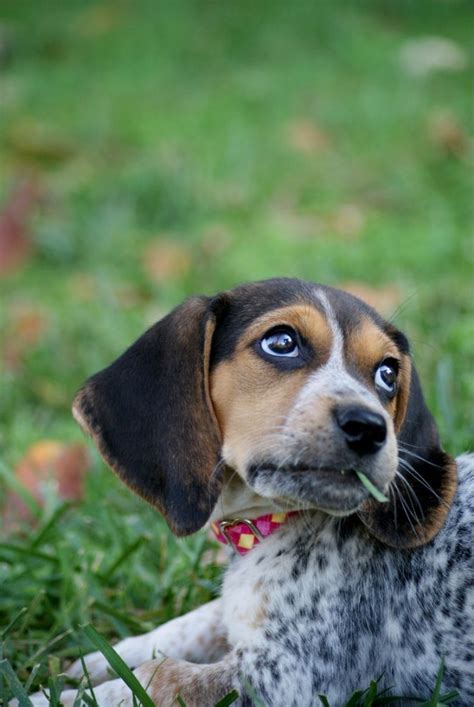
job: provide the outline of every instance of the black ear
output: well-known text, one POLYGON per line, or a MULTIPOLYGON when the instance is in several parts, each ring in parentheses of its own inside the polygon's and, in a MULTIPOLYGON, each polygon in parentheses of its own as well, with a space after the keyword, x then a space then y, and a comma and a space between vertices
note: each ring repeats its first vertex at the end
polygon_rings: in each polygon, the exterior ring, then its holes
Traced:
POLYGON ((221 306, 219 298, 194 297, 190 299, 153 326, 110 366, 93 376, 78 393, 73 404, 73 414, 84 429, 90 433, 107 463, 129 487, 161 511, 175 534, 185 535, 196 531, 205 524, 215 504, 220 488, 219 480, 213 472, 218 462, 221 444, 219 430, 210 399, 208 387, 209 356, 217 309, 221 306))
POLYGON ((397 436, 399 464, 397 476, 392 484, 389 503, 382 504, 369 500, 360 515, 361 519, 374 536, 390 546, 401 548, 413 548, 429 542, 443 526, 457 487, 457 474, 455 460, 445 453, 441 447, 437 427, 425 403, 416 369, 412 366, 405 415, 397 436))

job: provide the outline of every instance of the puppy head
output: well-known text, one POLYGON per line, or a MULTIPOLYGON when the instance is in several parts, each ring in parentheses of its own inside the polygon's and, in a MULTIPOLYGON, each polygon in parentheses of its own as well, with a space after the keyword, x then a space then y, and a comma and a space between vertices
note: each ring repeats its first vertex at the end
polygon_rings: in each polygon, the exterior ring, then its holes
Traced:
POLYGON ((231 468, 257 494, 286 509, 314 508, 339 516, 356 513, 375 536, 392 546, 407 547, 425 543, 440 529, 455 490, 455 465, 441 450, 434 423, 424 403, 405 337, 359 300, 343 292, 295 280, 280 279, 245 285, 213 298, 193 298, 156 324, 112 365, 92 378, 75 398, 74 413, 79 422, 92 433, 105 459, 127 484, 162 511, 176 534, 192 533, 206 522, 219 496, 223 466, 231 468), (370 498, 355 472, 363 472, 377 488, 389 495, 390 503, 381 504, 370 498))

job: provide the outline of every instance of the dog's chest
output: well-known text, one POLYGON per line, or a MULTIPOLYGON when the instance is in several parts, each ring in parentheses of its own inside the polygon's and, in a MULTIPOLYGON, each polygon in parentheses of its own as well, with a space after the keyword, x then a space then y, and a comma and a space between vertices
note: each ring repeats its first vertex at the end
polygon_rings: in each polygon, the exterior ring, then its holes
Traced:
MULTIPOLYGON (((444 593, 435 565, 445 565, 445 558, 441 555, 430 562, 434 570, 418 572, 425 565, 422 552, 414 562, 405 560, 405 555, 384 549, 355 531, 343 538, 334 520, 311 532, 302 520, 281 529, 242 558, 235 558, 226 575, 223 588, 224 621, 227 627, 229 643, 242 651, 242 670, 250 677, 258 664, 258 680, 254 685, 262 695, 269 685, 279 685, 286 695, 297 683, 300 696, 305 691, 309 704, 316 684, 319 691, 325 691, 337 705, 355 687, 366 686, 368 680, 383 673, 387 685, 396 683, 411 688, 434 679, 440 658, 429 634, 436 604, 444 593)), ((439 646, 443 652, 450 652, 451 646, 439 646)))
POLYGON ((347 560, 349 554, 355 562, 365 564, 369 559, 356 540, 350 542, 351 548, 346 547, 344 554, 338 550, 335 533, 328 529, 308 530, 303 521, 280 530, 242 558, 235 558, 226 575, 223 588, 224 618, 232 645, 246 645, 260 641, 263 637, 287 631, 297 637, 304 635, 309 619, 314 627, 331 625, 337 602, 334 595, 347 584, 344 578, 349 579, 347 560))

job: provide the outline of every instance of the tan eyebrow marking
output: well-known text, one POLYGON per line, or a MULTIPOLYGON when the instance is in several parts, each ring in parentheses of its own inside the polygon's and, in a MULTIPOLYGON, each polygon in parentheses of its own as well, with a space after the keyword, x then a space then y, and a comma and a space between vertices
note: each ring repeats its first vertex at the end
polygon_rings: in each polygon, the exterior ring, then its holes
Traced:
POLYGON ((237 344, 235 352, 243 350, 257 338, 273 327, 279 325, 286 325, 292 327, 317 348, 321 354, 328 354, 331 346, 332 333, 327 320, 319 310, 309 304, 295 304, 269 311, 254 321, 245 331, 237 344))
POLYGON ((386 357, 392 357, 400 361, 402 356, 397 346, 377 324, 368 317, 364 317, 361 321, 350 333, 346 341, 346 355, 349 361, 354 364, 364 373, 372 375, 373 367, 386 357))
POLYGON ((394 399, 387 404, 387 408, 394 420, 395 430, 399 431, 405 415, 409 393, 411 373, 411 360, 409 356, 401 352, 391 338, 374 322, 366 316, 347 338, 346 347, 346 354, 349 361, 358 368, 367 380, 373 386, 373 377, 374 367, 385 358, 392 357, 399 361, 398 392, 394 399))

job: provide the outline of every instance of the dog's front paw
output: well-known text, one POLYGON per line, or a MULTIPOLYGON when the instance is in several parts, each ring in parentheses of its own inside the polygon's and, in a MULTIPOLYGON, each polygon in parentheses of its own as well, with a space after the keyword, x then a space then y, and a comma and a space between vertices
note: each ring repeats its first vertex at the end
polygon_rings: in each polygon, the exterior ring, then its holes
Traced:
MULTIPOLYGON (((51 702, 48 696, 42 692, 38 692, 28 696, 28 698, 33 707, 49 707, 51 702)), ((73 707, 77 694, 75 690, 66 690, 61 693, 60 702, 65 707, 73 707)), ((16 699, 8 702, 8 707, 19 707, 19 703, 16 699)))
POLYGON ((104 656, 99 651, 88 654, 84 657, 82 662, 79 658, 65 671, 67 676, 74 679, 79 680, 83 677, 84 672, 83 661, 84 662, 87 674, 92 685, 97 685, 111 679, 113 672, 104 656))
MULTIPOLYGON (((71 678, 79 680, 84 674, 84 670, 83 663, 84 662, 90 682, 93 686, 109 681, 116 676, 105 657, 99 652, 94 652, 87 655, 83 658, 83 662, 79 659, 74 662, 66 671, 66 675, 71 678)), ((161 651, 153 647, 147 639, 148 635, 125 639, 114 646, 114 649, 131 670, 144 662, 154 657, 161 658, 165 657, 161 651)))

